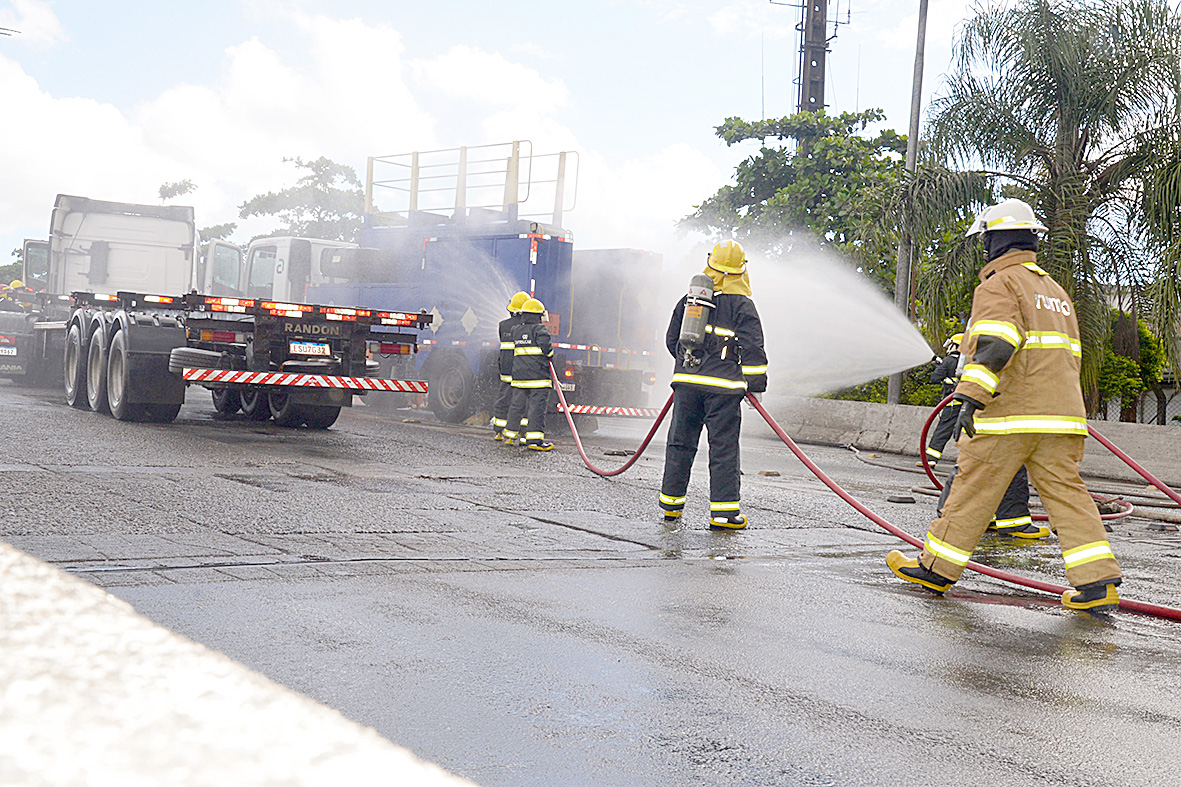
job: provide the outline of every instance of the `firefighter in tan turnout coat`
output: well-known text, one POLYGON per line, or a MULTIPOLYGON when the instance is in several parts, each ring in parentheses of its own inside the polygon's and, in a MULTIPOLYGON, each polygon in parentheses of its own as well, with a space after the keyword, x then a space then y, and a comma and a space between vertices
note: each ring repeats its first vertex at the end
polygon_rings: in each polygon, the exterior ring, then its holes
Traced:
POLYGON ((981 234, 988 259, 975 292, 964 350, 967 361, 954 396, 962 402, 954 433, 959 449, 958 467, 938 517, 930 526, 918 560, 892 550, 886 561, 898 577, 941 594, 958 580, 1016 471, 1025 464, 1060 541, 1068 581, 1076 588, 1063 594, 1064 606, 1104 612, 1118 605, 1121 574, 1096 506, 1078 475, 1087 429, 1079 375, 1082 351, 1077 320, 1070 297, 1036 262, 1037 232, 1046 230, 1026 203, 1011 198, 983 211, 967 235, 981 234))

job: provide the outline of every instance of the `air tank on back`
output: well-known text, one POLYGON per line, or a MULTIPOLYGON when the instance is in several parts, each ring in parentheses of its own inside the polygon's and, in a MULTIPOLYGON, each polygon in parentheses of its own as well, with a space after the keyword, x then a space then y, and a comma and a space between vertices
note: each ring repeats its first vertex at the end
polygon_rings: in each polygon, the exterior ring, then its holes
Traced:
POLYGON ((691 278, 678 341, 682 354, 682 364, 688 368, 697 367, 701 362, 702 358, 696 351, 703 348, 710 311, 714 308, 713 299, 713 280, 707 274, 696 274, 691 278))

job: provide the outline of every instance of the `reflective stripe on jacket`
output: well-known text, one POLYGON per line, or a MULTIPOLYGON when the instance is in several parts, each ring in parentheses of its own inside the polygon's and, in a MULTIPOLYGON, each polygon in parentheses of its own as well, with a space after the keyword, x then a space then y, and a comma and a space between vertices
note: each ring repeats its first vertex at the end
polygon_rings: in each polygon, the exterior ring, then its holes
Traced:
POLYGON ((981 283, 975 290, 964 352, 967 362, 956 391, 986 405, 975 417, 976 432, 983 434, 1050 433, 1086 435, 1085 408, 1080 385, 1081 345, 1075 308, 1069 296, 1036 262, 1035 252, 1016 249, 988 263, 980 272, 981 283))
POLYGON ((523 317, 523 321, 514 326, 512 334, 514 348, 513 352, 512 383, 513 388, 547 388, 551 386, 549 359, 553 356, 552 339, 548 329, 539 322, 525 322, 523 317))
POLYGON ((748 392, 764 392, 767 386, 767 359, 764 349, 764 340, 761 322, 753 301, 745 295, 722 293, 714 293, 715 308, 710 313, 705 342, 701 352, 702 362, 696 367, 685 367, 677 347, 686 300, 683 296, 674 309, 666 335, 666 345, 676 360, 672 382, 672 386, 685 385, 717 393, 732 395, 742 395, 748 392))

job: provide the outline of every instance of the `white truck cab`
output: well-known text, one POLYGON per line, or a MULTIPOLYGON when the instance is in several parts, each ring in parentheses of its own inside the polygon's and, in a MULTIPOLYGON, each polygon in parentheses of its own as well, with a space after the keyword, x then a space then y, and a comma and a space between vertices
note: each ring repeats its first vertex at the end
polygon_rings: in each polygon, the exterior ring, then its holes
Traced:
POLYGON ((310 285, 324 283, 328 278, 321 272, 320 263, 324 250, 340 248, 356 248, 356 244, 346 242, 283 236, 256 239, 248 247, 239 293, 242 297, 300 303, 306 302, 307 289, 310 285))

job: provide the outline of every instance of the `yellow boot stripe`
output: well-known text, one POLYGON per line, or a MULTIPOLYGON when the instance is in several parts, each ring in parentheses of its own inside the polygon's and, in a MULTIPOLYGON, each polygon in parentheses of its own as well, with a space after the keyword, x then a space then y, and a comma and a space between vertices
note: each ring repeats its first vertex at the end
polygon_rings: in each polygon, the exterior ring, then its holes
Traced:
POLYGON ((926 547, 929 551, 946 560, 954 564, 961 566, 966 566, 971 557, 971 552, 964 551, 939 540, 928 533, 926 539, 926 547))

